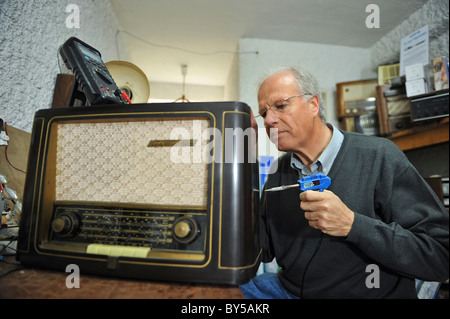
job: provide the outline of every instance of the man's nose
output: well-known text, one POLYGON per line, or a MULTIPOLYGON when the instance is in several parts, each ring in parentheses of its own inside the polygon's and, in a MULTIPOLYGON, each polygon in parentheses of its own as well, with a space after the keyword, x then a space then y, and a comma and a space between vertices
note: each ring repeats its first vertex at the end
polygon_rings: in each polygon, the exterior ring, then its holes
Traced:
POLYGON ((278 120, 278 116, 275 112, 270 109, 267 109, 266 112, 266 116, 264 120, 265 124, 265 125, 269 125, 269 126, 276 122, 278 120))

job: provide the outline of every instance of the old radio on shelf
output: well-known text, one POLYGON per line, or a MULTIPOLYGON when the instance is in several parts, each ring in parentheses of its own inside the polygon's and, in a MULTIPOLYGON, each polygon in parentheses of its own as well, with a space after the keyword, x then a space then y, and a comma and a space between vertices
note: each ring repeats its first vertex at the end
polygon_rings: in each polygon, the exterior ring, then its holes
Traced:
POLYGON ((379 133, 378 124, 378 119, 376 111, 377 106, 376 95, 376 90, 377 80, 371 79, 370 80, 366 80, 346 82, 337 83, 337 104, 338 116, 344 130, 353 132, 357 132, 369 135, 376 135, 379 133))
POLYGON ((377 86, 377 110, 380 126, 380 135, 385 136, 390 135, 396 132, 410 128, 412 126, 411 119, 411 104, 406 95, 405 86, 392 89, 388 89, 387 86, 377 86))

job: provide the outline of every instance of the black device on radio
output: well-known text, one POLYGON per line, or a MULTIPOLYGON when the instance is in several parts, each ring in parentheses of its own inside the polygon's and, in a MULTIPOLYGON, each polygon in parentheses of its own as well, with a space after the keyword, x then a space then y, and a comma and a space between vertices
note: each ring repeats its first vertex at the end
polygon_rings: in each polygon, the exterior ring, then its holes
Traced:
POLYGON ((59 48, 59 53, 68 69, 72 70, 77 82, 69 102, 69 106, 75 106, 75 100, 81 101, 83 105, 116 104, 125 104, 126 100, 121 96, 121 92, 105 65, 101 57, 101 53, 91 46, 75 37, 71 37, 59 48))

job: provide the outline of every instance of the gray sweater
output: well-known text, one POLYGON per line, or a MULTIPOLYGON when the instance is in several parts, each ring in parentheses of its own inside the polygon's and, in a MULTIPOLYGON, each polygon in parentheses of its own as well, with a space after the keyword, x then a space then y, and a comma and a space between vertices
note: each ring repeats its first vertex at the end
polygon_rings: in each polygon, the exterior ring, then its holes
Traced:
MULTIPOLYGON (((390 140, 354 133, 343 132, 344 141, 328 175, 332 181, 329 190, 336 194, 356 214, 351 232, 346 238, 325 235, 309 226, 300 207, 299 189, 290 189, 279 192, 264 192, 262 197, 261 234, 264 262, 270 262, 275 256, 280 267, 279 279, 290 292, 303 298, 416 298, 415 278, 431 281, 443 281, 449 278, 449 215, 438 198, 401 151, 390 140)), ((267 178, 266 188, 296 183, 300 173, 290 166, 290 154, 286 154, 278 159, 278 171, 267 178)))

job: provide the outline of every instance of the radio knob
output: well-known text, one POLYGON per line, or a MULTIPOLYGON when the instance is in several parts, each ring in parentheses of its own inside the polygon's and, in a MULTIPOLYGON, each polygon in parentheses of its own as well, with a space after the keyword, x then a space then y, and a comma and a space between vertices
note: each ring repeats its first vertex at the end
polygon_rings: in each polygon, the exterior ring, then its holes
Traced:
POLYGON ((63 212, 56 217, 53 221, 51 225, 52 230, 59 235, 63 237, 70 237, 74 236, 78 232, 80 224, 78 216, 76 214, 69 212, 63 212))
POLYGON ((176 224, 174 231, 175 235, 180 238, 186 238, 189 234, 191 232, 191 228, 188 222, 184 221, 181 221, 176 224))
POLYGON ((57 233, 59 233, 63 231, 65 227, 65 223, 64 218, 58 217, 52 223, 52 230, 57 233))
POLYGON ((175 221, 173 231, 175 240, 183 244, 187 244, 191 242, 196 238, 199 231, 196 220, 191 217, 181 217, 175 221))
POLYGON ((404 123, 400 122, 399 122, 395 124, 395 128, 400 130, 404 128, 404 123))

